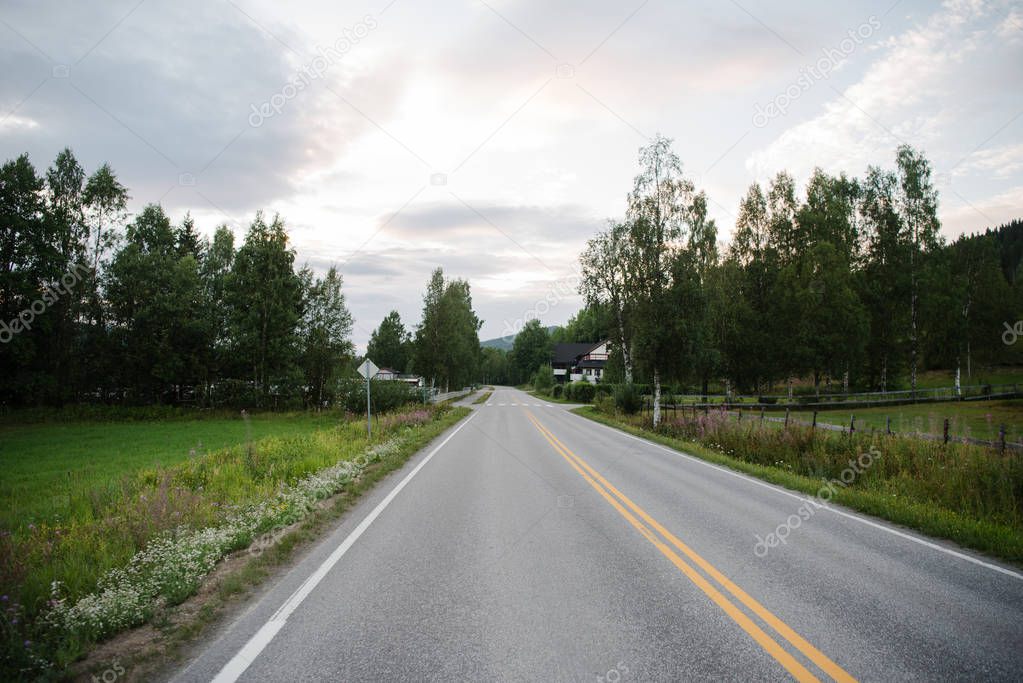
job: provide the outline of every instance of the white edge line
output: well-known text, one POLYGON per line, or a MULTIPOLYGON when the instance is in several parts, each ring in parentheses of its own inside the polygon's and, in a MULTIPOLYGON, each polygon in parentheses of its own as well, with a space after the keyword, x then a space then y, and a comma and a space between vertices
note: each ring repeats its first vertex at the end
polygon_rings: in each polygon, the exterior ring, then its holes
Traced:
POLYGON ((284 625, 287 619, 375 520, 419 471, 476 415, 475 411, 456 428, 392 489, 390 493, 375 507, 316 570, 300 585, 265 624, 255 633, 245 645, 220 671, 213 680, 213 683, 232 683, 237 680, 270 642, 284 625))
POLYGON ((619 435, 637 441, 699 464, 722 472, 748 482, 813 505, 869 526, 972 563, 995 571, 1019 580, 1023 580, 1022 574, 940 545, 872 521, 856 514, 852 514, 822 503, 815 499, 800 495, 734 470, 708 462, 697 457, 636 436, 582 416, 575 415, 581 419, 587 420, 619 435))

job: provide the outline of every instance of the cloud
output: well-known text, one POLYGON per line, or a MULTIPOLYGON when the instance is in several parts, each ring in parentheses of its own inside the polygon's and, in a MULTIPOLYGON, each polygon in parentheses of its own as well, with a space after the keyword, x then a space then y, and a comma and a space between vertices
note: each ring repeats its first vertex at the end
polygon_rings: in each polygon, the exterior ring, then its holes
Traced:
MULTIPOLYGON (((371 1, 278 3, 268 0, 79 3, 72 0, 8 0, 0 23, 0 154, 9 159, 27 151, 40 171, 68 144, 89 171, 109 161, 133 196, 131 209, 160 200, 177 221, 189 209, 204 233, 228 221, 240 241, 256 209, 282 213, 300 258, 319 272, 338 264, 357 323, 356 342, 393 307, 410 323, 419 318, 420 296, 433 267, 470 280, 486 336, 500 336, 505 320, 519 320, 572 271, 581 248, 607 217, 622 214, 636 168, 636 149, 656 131, 673 138, 687 173, 708 191, 722 237, 730 233, 735 207, 747 183, 785 168, 803 180, 814 166, 859 175, 870 164, 891 165, 896 145, 904 140, 924 149, 939 175, 952 181, 941 202, 947 230, 983 225, 1019 210, 1017 189, 1023 181, 1019 92, 1023 91, 1023 44, 1018 3, 905 0, 882 19, 882 28, 807 92, 787 114, 758 129, 750 123, 756 106, 784 91, 829 46, 838 46, 849 30, 893 3, 682 3, 513 0, 378 3, 371 1), (299 92, 284 93, 289 80, 369 13, 379 25, 299 92), (276 98, 281 110, 251 127, 252 108, 276 98), (446 174, 446 185, 430 182, 437 172, 446 174), (561 63, 573 68, 558 78, 561 63)), ((543 317, 548 324, 566 321, 579 301, 567 295, 543 317)))
MULTIPOLYGON (((70 143, 87 169, 108 160, 141 203, 161 200, 170 207, 208 205, 229 214, 250 211, 292 194, 304 175, 327 164, 355 140, 376 127, 341 97, 378 117, 387 117, 402 87, 400 71, 383 80, 379 74, 391 65, 355 66, 342 58, 257 128, 251 125, 251 110, 275 96, 309 64, 316 52, 293 53, 228 4, 190 0, 171 4, 145 3, 117 24, 124 11, 69 4, 62 11, 60 20, 43 34, 39 16, 16 11, 12 19, 26 37, 40 45, 41 53, 19 38, 7 42, 0 55, 12 74, 43 74, 46 82, 18 108, 18 121, 31 120, 36 124, 16 140, 0 132, 0 150, 9 157, 27 149, 47 161, 62 145, 70 143), (90 51, 80 26, 111 26, 117 27, 90 51), (42 54, 51 55, 68 77, 50 77, 53 66, 42 54), (63 40, 72 47, 57 48, 63 40)), ((11 104, 29 92, 33 77, 0 87, 0 100, 11 104)), ((307 47, 285 27, 274 25, 274 36, 286 36, 287 43, 307 47)))
POLYGON ((507 205, 491 201, 469 202, 467 206, 457 199, 448 202, 428 204, 405 210, 386 226, 388 237, 421 241, 446 241, 460 239, 481 239, 499 241, 513 241, 543 249, 576 243, 589 237, 601 226, 602 220, 589 214, 583 206, 521 206, 507 205))
POLYGON ((981 149, 971 154, 952 170, 952 175, 956 177, 978 174, 998 179, 1006 179, 1019 174, 1023 169, 1023 142, 990 149, 981 149))
POLYGON ((953 188, 947 189, 943 196, 943 220, 942 233, 951 240, 962 234, 999 226, 1020 218, 1023 213, 1023 185, 1018 185, 1002 192, 979 198, 967 198, 953 188))
MULTIPOLYGON (((1015 97, 1008 94, 1021 86, 1021 70, 1009 65, 1021 63, 1023 52, 1008 42, 995 39, 1004 29, 1005 2, 948 0, 927 19, 878 44, 876 50, 864 53, 873 58, 856 81, 841 91, 826 82, 814 86, 833 90, 820 113, 794 124, 746 158, 746 170, 761 181, 783 168, 805 179, 816 165, 832 172, 862 173, 868 165, 892 165, 895 148, 905 142, 926 152, 939 178, 955 165, 955 176, 984 174, 996 179, 1008 178, 1020 170, 1020 145, 1005 145, 989 150, 981 149, 1005 127, 1005 112, 1015 97)), ((958 191, 972 193, 962 185, 958 191)))

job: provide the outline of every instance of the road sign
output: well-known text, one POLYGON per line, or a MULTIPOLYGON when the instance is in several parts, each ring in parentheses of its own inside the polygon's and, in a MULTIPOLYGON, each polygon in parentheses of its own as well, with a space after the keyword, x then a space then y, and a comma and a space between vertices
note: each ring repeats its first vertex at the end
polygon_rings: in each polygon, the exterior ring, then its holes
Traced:
POLYGON ((371 379, 377 375, 380 369, 368 358, 358 367, 358 373, 366 379, 371 379))
POLYGON ((371 417, 370 380, 378 374, 379 368, 367 357, 357 370, 366 380, 367 417, 367 432, 370 439, 372 438, 371 417))

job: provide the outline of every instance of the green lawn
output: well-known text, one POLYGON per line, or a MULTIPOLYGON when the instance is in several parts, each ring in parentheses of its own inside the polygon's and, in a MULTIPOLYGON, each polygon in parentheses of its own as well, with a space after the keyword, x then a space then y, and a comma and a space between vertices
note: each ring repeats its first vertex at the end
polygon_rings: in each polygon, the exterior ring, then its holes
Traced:
POLYGON ((66 518, 69 498, 76 494, 146 468, 171 465, 198 455, 269 436, 290 437, 331 426, 338 418, 306 413, 268 414, 252 415, 247 422, 240 416, 233 418, 178 419, 163 421, 60 421, 19 424, 9 419, 0 424, 0 528, 8 529, 34 522, 66 518))
MULTIPOLYGON (((259 414, 245 419, 240 415, 197 413, 155 417, 155 411, 109 412, 123 419, 73 419, 66 412, 52 415, 6 415, 0 422, 0 456, 4 467, 0 487, 0 591, 9 605, 0 615, 0 679, 14 660, 25 667, 40 653, 63 666, 93 640, 150 618, 153 614, 124 607, 131 620, 123 623, 107 609, 104 623, 50 630, 39 620, 56 585, 69 605, 95 591, 102 577, 125 566, 154 539, 179 530, 230 527, 237 515, 257 515, 262 525, 247 533, 256 534, 294 523, 308 512, 309 495, 289 496, 281 493, 329 467, 368 454, 370 447, 380 447, 394 467, 470 411, 445 405, 411 405, 375 415, 372 439, 367 435, 364 419, 347 413, 259 414), (27 655, 25 643, 37 643, 27 655)), ((172 604, 197 590, 198 584, 176 582, 173 572, 159 570, 171 578, 160 584, 160 595, 172 604)), ((318 490, 316 482, 307 485, 313 497, 337 493, 318 490)), ((253 539, 243 536, 236 539, 242 548, 253 539)))
MULTIPOLYGON (((855 414, 857 429, 873 427, 880 430, 885 429, 887 417, 891 416, 891 430, 897 433, 918 432, 936 434, 943 434, 943 422, 946 417, 950 419, 950 434, 954 436, 966 436, 995 441, 998 437, 1000 424, 1006 426, 1007 439, 1011 441, 1023 441, 1023 399, 934 403, 889 407, 867 408, 851 410, 847 409, 818 412, 817 422, 848 426, 851 418, 855 414)), ((793 411, 791 416, 808 422, 812 420, 812 411, 793 411)))
MULTIPOLYGON (((1001 384, 1012 384, 1017 383, 1023 386, 1023 369, 1012 367, 994 368, 989 370, 973 369, 972 376, 967 377, 964 370, 960 379, 962 385, 1001 384)), ((954 385, 954 370, 946 371, 930 371, 922 373, 918 376, 918 386, 923 388, 949 387, 954 385)), ((904 388, 908 390, 908 379, 906 379, 904 388)))

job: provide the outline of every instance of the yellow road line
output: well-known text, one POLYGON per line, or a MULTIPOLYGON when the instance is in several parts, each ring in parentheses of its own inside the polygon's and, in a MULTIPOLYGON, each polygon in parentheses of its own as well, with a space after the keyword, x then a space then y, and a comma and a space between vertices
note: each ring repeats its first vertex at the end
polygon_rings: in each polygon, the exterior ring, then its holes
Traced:
POLYGON ((549 443, 600 493, 628 520, 717 604, 799 680, 818 680, 776 642, 658 538, 641 522, 631 515, 611 494, 616 497, 740 601, 836 681, 852 683, 855 679, 725 576, 708 562, 671 533, 609 482, 566 446, 527 410, 529 418, 549 443))
POLYGON ((541 423, 541 428, 548 432, 549 436, 573 457, 611 492, 693 561, 727 590, 836 681, 852 683, 855 679, 758 602, 720 572, 712 565, 672 534, 588 465, 582 458, 575 454, 541 423))

